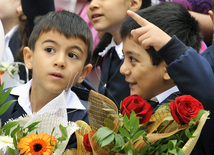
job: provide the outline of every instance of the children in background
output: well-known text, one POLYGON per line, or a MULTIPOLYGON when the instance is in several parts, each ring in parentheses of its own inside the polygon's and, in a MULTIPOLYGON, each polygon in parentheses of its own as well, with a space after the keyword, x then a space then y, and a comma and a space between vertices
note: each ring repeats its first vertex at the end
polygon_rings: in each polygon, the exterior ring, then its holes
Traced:
MULTIPOLYGON (((9 97, 7 100, 15 99, 17 101, 12 104, 5 114, 0 117, 3 126, 8 119, 14 119, 27 113, 30 116, 39 111, 47 104, 59 95, 65 90, 65 98, 68 117, 68 121, 74 122, 77 120, 82 120, 88 122, 87 111, 83 103, 87 98, 88 92, 85 88, 84 90, 72 87, 77 83, 81 83, 91 70, 92 66, 89 62, 91 58, 93 45, 91 32, 87 24, 83 19, 76 14, 64 11, 59 11, 57 12, 51 12, 40 18, 36 19, 34 28, 29 38, 28 47, 24 47, 24 60, 28 69, 32 69, 32 80, 23 85, 13 88, 9 97), (74 91, 70 90, 71 86, 74 91), (82 96, 84 100, 80 97, 82 96)), ((67 148, 76 147, 76 139, 74 134, 73 134, 67 148)))
MULTIPOLYGON (((159 103, 157 106, 153 105, 155 111, 160 104, 167 103, 179 95, 180 93, 174 82, 168 74, 166 69, 167 65, 165 61, 158 55, 154 48, 150 47, 149 49, 144 48, 139 45, 132 39, 131 34, 132 29, 135 29, 141 27, 130 17, 128 17, 123 24, 121 28, 121 36, 123 40, 124 61, 120 69, 120 72, 125 75, 125 79, 129 84, 130 90, 130 94, 137 94, 146 99, 150 99, 158 101, 159 103)), ((188 46, 192 46, 198 50, 200 49, 200 44, 201 38, 199 25, 196 20, 192 17, 184 7, 178 4, 174 3, 160 3, 160 4, 144 9, 137 11, 138 14, 157 26, 171 36, 176 35, 188 46)))
MULTIPOLYGON (((159 56, 164 59, 167 65, 167 71, 170 76, 174 81, 182 93, 189 94, 196 98, 203 103, 203 107, 211 112, 210 117, 206 122, 203 128, 198 141, 191 154, 194 155, 210 155, 214 154, 214 142, 213 144, 214 135, 212 130, 214 127, 214 105, 213 107, 214 99, 214 76, 213 72, 214 64, 213 60, 214 56, 214 50, 212 45, 203 53, 200 56, 193 48, 185 46, 176 36, 171 37, 159 28, 153 24, 144 19, 138 15, 131 11, 128 11, 128 15, 132 17, 141 27, 138 28, 131 31, 132 37, 138 46, 140 45, 142 48, 147 49, 150 47, 154 48, 159 56)), ((214 19, 213 15, 213 11, 209 11, 212 21, 214 19)), ((212 6, 214 6, 214 0, 212 0, 212 6)))
POLYGON ((87 12, 90 21, 96 30, 99 32, 105 33, 100 42, 97 46, 93 53, 93 62, 94 68, 101 67, 101 77, 99 85, 98 92, 108 97, 115 102, 118 108, 120 107, 120 103, 123 99, 129 95, 130 91, 128 84, 125 80, 124 75, 120 74, 119 69, 123 61, 122 46, 122 40, 119 33, 120 27, 122 23, 127 16, 126 11, 129 9, 134 11, 138 10, 141 6, 143 0, 104 0, 106 1, 100 0, 89 0, 87 12), (109 36, 108 40, 105 36, 109 36))
MULTIPOLYGON (((2 60, 4 62, 14 63, 14 56, 17 52, 15 48, 20 46, 20 42, 18 42, 18 30, 17 32, 19 22, 19 18, 23 13, 22 11, 21 0, 0 0, 0 18, 2 22, 4 30, 5 36, 5 48, 2 60), (14 36, 16 36, 16 39, 11 42, 11 41, 14 36)), ((0 48, 2 48, 1 46, 0 48)))

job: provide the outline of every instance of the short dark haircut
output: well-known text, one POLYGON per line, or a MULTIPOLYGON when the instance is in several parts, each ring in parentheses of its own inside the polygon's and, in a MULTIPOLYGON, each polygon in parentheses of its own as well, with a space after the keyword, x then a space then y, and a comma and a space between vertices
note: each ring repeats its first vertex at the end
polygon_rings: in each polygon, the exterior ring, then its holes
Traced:
MULTIPOLYGON (((156 5, 140 10, 139 9, 136 13, 150 22, 157 26, 171 36, 175 35, 185 44, 192 47, 198 51, 200 51, 199 50, 201 46, 201 38, 202 40, 199 24, 182 5, 172 2, 161 2, 160 4, 156 5)), ((131 37, 131 33, 130 35, 131 30, 135 29, 140 27, 140 25, 130 17, 127 17, 127 18, 122 25, 120 32, 123 40, 127 37, 131 37)), ((153 64, 154 65, 158 65, 163 61, 161 57, 156 52, 152 46, 149 50, 147 50, 152 60, 153 64)))
POLYGON ((28 43, 29 49, 30 47, 33 51, 35 48, 35 43, 41 34, 45 32, 49 32, 51 30, 57 31, 62 34, 66 36, 68 38, 73 37, 81 39, 88 47, 88 56, 85 63, 86 64, 90 63, 93 47, 93 40, 91 31, 89 27, 85 21, 79 16, 74 13, 72 13, 68 11, 53 11, 43 16, 37 17, 35 20, 35 25, 29 39, 28 43))

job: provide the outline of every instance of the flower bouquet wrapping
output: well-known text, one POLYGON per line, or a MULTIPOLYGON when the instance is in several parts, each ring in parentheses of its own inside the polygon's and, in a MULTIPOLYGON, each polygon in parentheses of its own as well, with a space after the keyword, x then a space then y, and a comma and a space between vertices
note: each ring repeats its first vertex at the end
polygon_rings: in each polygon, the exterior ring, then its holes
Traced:
MULTIPOLYGON (((0 67, 0 84, 4 83, 4 89, 7 88, 22 85, 20 84, 24 84, 24 81, 20 79, 18 72, 19 72, 19 65, 21 65, 25 66, 25 65, 24 63, 20 62, 9 63, 7 62, 1 62, 0 67)), ((29 81, 28 76, 29 76, 28 69, 25 67, 26 73, 26 81, 29 81)))
POLYGON ((138 95, 132 95, 124 99, 121 105, 121 109, 119 115, 117 108, 113 102, 107 98, 95 92, 91 91, 89 98, 89 105, 88 109, 89 113, 89 120, 90 126, 84 122, 79 122, 80 130, 76 131, 76 134, 78 138, 78 147, 75 154, 100 154, 104 155, 111 154, 147 154, 145 155, 154 154, 190 154, 197 141, 203 126, 209 114, 209 112, 203 109, 203 107, 201 103, 190 95, 185 95, 178 97, 174 100, 159 107, 157 111, 153 114, 152 113, 153 109, 148 102, 144 100, 138 95))
MULTIPOLYGON (((1 128, 0 133, 0 155, 14 155, 18 154, 29 155, 37 155, 41 154, 47 155, 51 154, 56 155, 60 155, 64 152, 70 137, 75 131, 79 129, 76 123, 67 121, 67 113, 65 103, 65 95, 64 90, 60 95, 53 100, 47 104, 39 111, 32 116, 24 116, 14 120, 10 120, 1 128)), ((1 105, 9 94, 10 90, 2 95, 0 99, 1 105)), ((0 108, 0 112, 5 112, 5 109, 7 109, 13 101, 9 101, 9 105, 7 102, 7 107, 1 106, 0 108)), ((1 92, 3 87, 1 86, 1 92)))

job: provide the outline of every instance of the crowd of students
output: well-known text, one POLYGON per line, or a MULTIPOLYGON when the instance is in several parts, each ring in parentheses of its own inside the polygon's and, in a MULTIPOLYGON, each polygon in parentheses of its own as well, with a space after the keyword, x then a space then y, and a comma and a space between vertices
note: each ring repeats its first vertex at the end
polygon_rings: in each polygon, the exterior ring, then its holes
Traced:
MULTIPOLYGON (((58 96, 65 90, 66 106, 69 121, 83 120, 88 122, 87 113, 87 98, 91 89, 95 90, 109 98, 120 108, 120 102, 126 97, 133 94, 137 94, 147 100, 153 100, 159 102, 154 106, 154 111, 161 105, 173 99, 178 95, 189 94, 201 101, 205 109, 211 111, 210 118, 206 123, 192 154, 203 154, 210 155, 214 153, 214 135, 211 129, 214 124, 214 108, 212 105, 214 102, 214 81, 213 72, 214 64, 213 45, 207 48, 205 45, 211 44, 210 34, 212 36, 212 32, 203 26, 204 22, 193 15, 197 9, 192 9, 191 4, 183 5, 172 2, 156 2, 148 0, 99 0, 77 1, 77 6, 81 4, 81 9, 72 10, 68 10, 52 0, 42 1, 34 0, 30 1, 26 0, 11 0, 7 5, 13 5, 7 16, 3 17, 0 10, 0 16, 5 32, 6 47, 4 56, 2 60, 11 62, 18 61, 24 61, 27 68, 32 71, 31 80, 25 84, 14 88, 7 100, 16 99, 17 101, 13 103, 6 113, 0 117, 3 125, 9 119, 14 119, 24 114, 32 115, 58 96), (100 70, 99 84, 98 89, 94 88, 90 81, 87 77, 92 70, 100 70), (14 45, 10 43, 13 37, 15 38, 14 45), (74 108, 75 112, 70 113, 74 108), (205 31, 209 33, 208 37, 205 31)), ((211 1, 207 1, 205 11, 200 11, 210 17, 207 19, 209 29, 214 20, 211 1)), ((67 148, 77 148, 75 135, 73 133, 67 148)), ((212 3, 214 7, 214 1, 212 3)))

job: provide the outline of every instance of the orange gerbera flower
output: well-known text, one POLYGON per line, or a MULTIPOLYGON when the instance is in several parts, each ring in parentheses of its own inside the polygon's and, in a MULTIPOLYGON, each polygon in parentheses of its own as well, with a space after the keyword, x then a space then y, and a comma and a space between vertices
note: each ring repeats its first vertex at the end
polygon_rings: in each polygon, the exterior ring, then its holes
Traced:
POLYGON ((49 155, 53 153, 52 150, 53 149, 55 149, 54 145, 58 142, 57 141, 55 137, 53 136, 48 135, 50 134, 46 134, 42 132, 39 135, 35 134, 28 135, 20 140, 17 146, 17 147, 20 151, 20 154, 29 155, 49 155))

